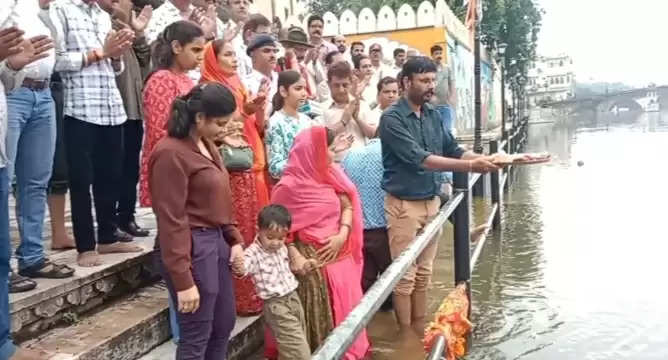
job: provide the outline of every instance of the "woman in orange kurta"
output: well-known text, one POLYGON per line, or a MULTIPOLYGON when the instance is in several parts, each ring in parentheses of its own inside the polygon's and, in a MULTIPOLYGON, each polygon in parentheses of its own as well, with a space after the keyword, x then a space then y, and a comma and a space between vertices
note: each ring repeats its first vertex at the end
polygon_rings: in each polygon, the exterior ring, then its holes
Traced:
POLYGON ((244 125, 243 129, 246 140, 252 149, 254 154, 253 166, 252 171, 255 179, 258 204, 260 209, 269 204, 269 190, 267 178, 267 170, 266 155, 262 138, 265 125, 265 112, 259 110, 264 110, 265 101, 269 87, 269 82, 263 83, 257 95, 252 98, 237 74, 235 53, 231 43, 220 40, 216 40, 208 45, 205 51, 204 62, 202 66, 202 76, 201 81, 210 81, 222 83, 232 91, 235 97, 244 125))

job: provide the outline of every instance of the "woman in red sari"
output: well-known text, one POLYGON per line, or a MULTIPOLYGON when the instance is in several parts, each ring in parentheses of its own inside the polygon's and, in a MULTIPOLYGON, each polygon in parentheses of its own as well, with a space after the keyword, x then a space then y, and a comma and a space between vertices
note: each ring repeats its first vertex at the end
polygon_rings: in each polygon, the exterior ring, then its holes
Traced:
MULTIPOLYGON (((361 279, 363 263, 362 251, 363 237, 363 216, 359 196, 356 188, 339 166, 332 161, 335 153, 350 146, 350 140, 343 135, 335 140, 333 133, 324 127, 316 126, 300 132, 295 139, 283 176, 272 192, 271 203, 283 205, 290 211, 293 221, 290 231, 294 241, 288 247, 293 269, 300 270, 307 258, 316 258, 322 266, 320 271, 315 271, 298 277, 300 284, 298 290, 304 309, 306 319, 307 335, 312 351, 319 347, 332 328, 340 324, 362 298, 361 279)), ((364 330, 348 349, 343 359, 354 360, 365 358, 369 349, 369 343, 364 330)))
POLYGON ((186 73, 197 68, 201 62, 205 40, 201 28, 195 23, 188 21, 178 21, 166 27, 162 34, 157 38, 153 53, 157 69, 148 76, 143 93, 143 98, 145 121, 145 132, 141 155, 140 182, 140 204, 143 208, 152 206, 149 190, 149 160, 153 149, 158 142, 167 135, 166 125, 171 113, 172 103, 177 97, 186 95, 195 85, 186 73))
POLYGON ((202 69, 202 76, 201 81, 209 81, 221 83, 231 90, 235 96, 243 125, 243 133, 254 154, 252 173, 254 177, 259 208, 266 206, 269 202, 266 155, 262 138, 266 122, 264 109, 266 96, 270 85, 268 81, 263 82, 257 95, 251 98, 250 94, 241 81, 236 70, 237 64, 235 51, 231 43, 220 40, 216 40, 206 47, 202 69))

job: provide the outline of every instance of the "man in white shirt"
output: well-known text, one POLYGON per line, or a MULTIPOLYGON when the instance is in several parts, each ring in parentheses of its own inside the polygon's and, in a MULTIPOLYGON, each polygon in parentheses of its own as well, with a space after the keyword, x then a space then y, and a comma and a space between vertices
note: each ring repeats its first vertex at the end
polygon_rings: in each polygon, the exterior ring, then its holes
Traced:
POLYGON ((231 44, 235 47, 235 51, 237 56, 239 77, 243 78, 252 72, 253 68, 252 60, 246 53, 247 47, 255 36, 263 34, 267 35, 271 34, 271 24, 267 18, 260 14, 252 14, 248 19, 248 21, 244 23, 242 31, 240 33, 243 40, 240 44, 235 44, 234 39, 231 44))
POLYGON ((49 10, 49 18, 56 43, 56 70, 61 74, 64 86, 64 129, 70 186, 73 231, 78 252, 77 263, 83 267, 94 267, 102 264, 99 254, 139 252, 144 249, 131 243, 132 237, 117 228, 115 218, 118 184, 121 176, 123 157, 123 125, 127 116, 115 79, 125 69, 120 57, 132 46, 134 31, 127 29, 113 31, 110 16, 100 8, 96 2, 79 0, 63 0, 52 3, 49 10), (95 219, 97 223, 97 237, 92 214, 92 201, 95 201, 95 219), (90 198, 92 186, 94 199, 90 198))
POLYGON ((243 78, 245 86, 252 95, 258 94, 263 83, 269 82, 269 88, 266 93, 267 97, 267 105, 265 106, 266 118, 267 120, 272 111, 271 101, 274 95, 277 91, 278 74, 275 70, 277 62, 277 56, 278 50, 276 42, 272 36, 263 34, 255 37, 249 44, 247 50, 247 55, 251 58, 253 65, 253 71, 243 78))
POLYGON ((381 45, 377 43, 373 43, 369 48, 369 57, 373 66, 375 78, 372 84, 376 84, 381 79, 387 76, 396 76, 396 74, 391 74, 392 71, 389 69, 387 65, 383 63, 383 51, 381 45))
MULTIPOLYGON (((223 0, 223 3, 225 3, 227 12, 229 16, 229 20, 224 28, 231 38, 232 44, 238 55, 243 45, 247 45, 242 29, 246 28, 244 24, 250 20, 249 7, 252 1, 246 0, 223 0)), ((240 76, 246 75, 240 73, 240 76)), ((241 54, 245 54, 245 50, 241 54)))
MULTIPOLYGON (((353 136, 353 141, 351 147, 365 146, 367 138, 374 137, 378 123, 377 120, 371 120, 369 104, 360 98, 359 91, 355 90, 357 85, 356 79, 353 75, 350 65, 345 61, 340 61, 332 65, 328 71, 328 82, 332 98, 331 102, 327 103, 323 117, 324 125, 334 130, 337 134, 345 132, 353 136)), ((339 162, 344 158, 347 151, 343 151, 335 155, 335 161, 339 162)))
MULTIPOLYGON (((56 122, 55 105, 49 85, 56 61, 55 52, 52 48, 47 52, 47 56, 24 67, 13 76, 14 88, 7 93, 8 116, 8 127, 6 148, 8 159, 7 169, 10 182, 16 177, 16 213, 21 241, 16 251, 20 275, 35 278, 61 278, 73 276, 74 270, 67 266, 54 265, 45 257, 43 243, 43 228, 47 198, 46 190, 51 174, 55 148, 56 134, 56 122)), ((40 18, 40 6, 38 0, 11 0, 15 5, 14 10, 9 22, 25 29, 27 38, 39 36, 52 37, 50 29, 40 18)), ((20 69, 22 66, 9 57, 6 64, 11 69, 20 69)))
MULTIPOLYGON (((317 85, 317 101, 321 103, 327 103, 331 101, 331 93, 329 83, 324 81, 317 85)), ((337 51, 332 51, 326 55, 325 60, 325 66, 327 71, 335 64, 342 61, 345 61, 343 54, 337 51)))
MULTIPOLYGON (((9 15, 13 12, 16 1, 4 4, 0 13, 0 169, 0 359, 27 360, 46 358, 46 354, 32 350, 18 348, 14 345, 10 336, 9 289, 10 258, 9 209, 8 199, 9 193, 9 181, 7 167, 7 157, 5 153, 5 137, 7 126, 7 109, 5 99, 5 89, 11 91, 20 85, 15 79, 18 72, 26 66, 49 56, 49 52, 53 47, 53 43, 50 39, 42 37, 32 38, 26 41, 23 37, 24 32, 13 26, 9 20, 9 15), (8 65, 6 61, 10 61, 14 65, 8 65)), ((25 23, 21 26, 27 27, 25 23)))
POLYGON ((375 102, 377 95, 377 89, 374 83, 378 84, 377 83, 380 79, 376 80, 377 76, 374 71, 374 69, 370 59, 367 55, 362 54, 358 56, 353 57, 354 66, 359 78, 366 84, 363 89, 362 94, 362 98, 369 103, 375 102))
POLYGON ((183 20, 191 20, 199 23, 203 30, 207 39, 212 40, 215 38, 223 38, 226 27, 221 20, 217 18, 214 5, 203 7, 206 3, 200 0, 165 0, 161 6, 154 10, 151 20, 145 31, 145 35, 149 44, 153 43, 166 27, 175 22, 183 20))
POLYGON ((377 105, 371 112, 370 116, 371 122, 378 123, 379 124, 383 111, 396 102, 399 96, 399 84, 397 78, 388 76, 380 80, 380 81, 377 85, 378 96, 377 97, 377 105))
POLYGON ((392 74, 387 75, 392 76, 396 78, 399 73, 402 69, 407 57, 406 54, 406 50, 402 48, 396 48, 393 52, 394 63, 391 69, 392 74))

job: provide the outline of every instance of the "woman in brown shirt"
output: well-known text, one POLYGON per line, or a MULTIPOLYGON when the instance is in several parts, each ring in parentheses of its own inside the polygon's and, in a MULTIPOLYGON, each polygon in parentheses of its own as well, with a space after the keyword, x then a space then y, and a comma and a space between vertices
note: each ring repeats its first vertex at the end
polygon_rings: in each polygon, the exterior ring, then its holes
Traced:
POLYGON ((237 112, 235 100, 231 92, 221 84, 205 83, 196 86, 186 96, 177 98, 173 104, 171 117, 168 122, 168 136, 160 141, 153 150, 149 163, 149 176, 150 190, 158 225, 157 247, 160 251, 163 274, 172 298, 177 299, 178 317, 180 336, 176 359, 225 359, 228 341, 236 319, 233 282, 229 266, 231 260, 243 255, 241 235, 234 222, 228 174, 212 141, 223 131, 225 125, 237 112))

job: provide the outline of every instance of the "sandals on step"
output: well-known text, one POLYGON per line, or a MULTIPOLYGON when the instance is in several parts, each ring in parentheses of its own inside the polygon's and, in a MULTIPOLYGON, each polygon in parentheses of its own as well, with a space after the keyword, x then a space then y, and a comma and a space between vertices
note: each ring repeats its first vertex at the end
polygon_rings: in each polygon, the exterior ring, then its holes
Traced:
POLYGON ((73 276, 75 270, 67 265, 54 263, 47 259, 43 263, 39 268, 29 268, 18 271, 20 275, 30 278, 62 279, 67 278, 73 276))
POLYGON ((37 285, 35 281, 17 274, 12 271, 10 275, 9 289, 9 293, 17 293, 26 292, 35 289, 37 285))

